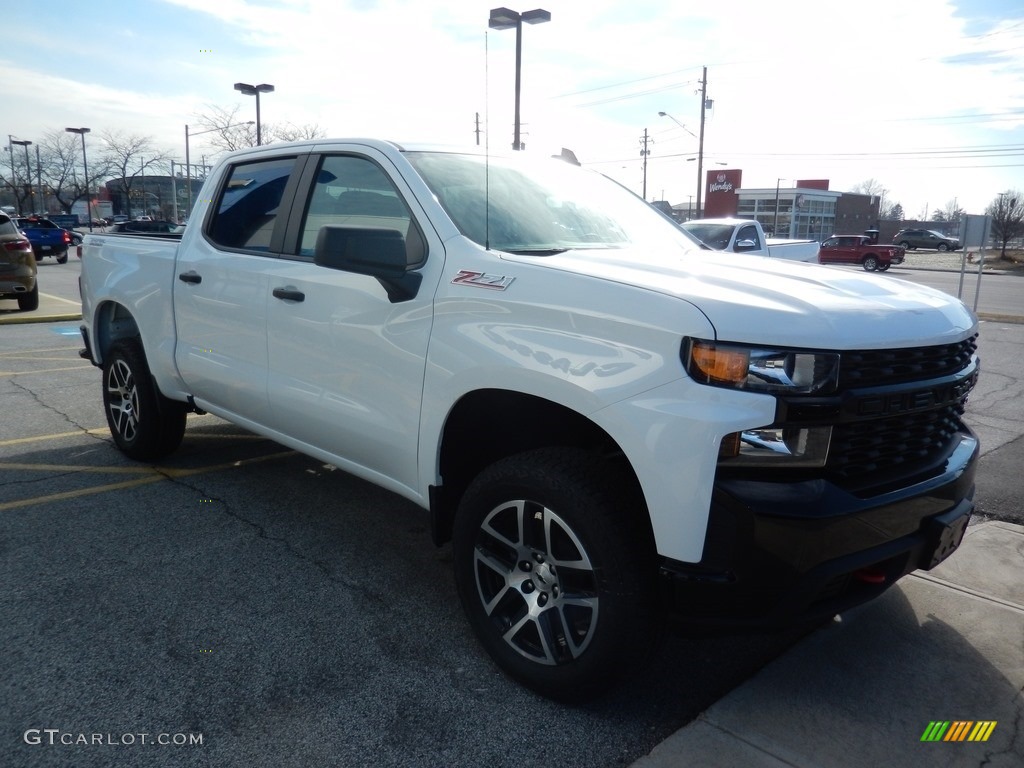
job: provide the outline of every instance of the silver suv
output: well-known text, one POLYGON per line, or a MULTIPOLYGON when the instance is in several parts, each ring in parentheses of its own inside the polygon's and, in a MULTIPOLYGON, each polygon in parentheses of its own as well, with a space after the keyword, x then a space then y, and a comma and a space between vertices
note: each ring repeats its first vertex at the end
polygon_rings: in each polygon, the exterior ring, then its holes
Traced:
POLYGON ((949 237, 935 231, 919 229, 902 229, 893 238, 893 244, 902 246, 909 251, 918 248, 926 248, 941 251, 958 250, 960 246, 959 240, 954 237, 949 237))

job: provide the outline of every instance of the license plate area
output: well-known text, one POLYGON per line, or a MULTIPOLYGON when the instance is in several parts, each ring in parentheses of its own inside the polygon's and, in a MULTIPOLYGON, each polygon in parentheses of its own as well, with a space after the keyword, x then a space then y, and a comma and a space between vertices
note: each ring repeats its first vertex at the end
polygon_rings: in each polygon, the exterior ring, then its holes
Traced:
POLYGON ((960 545, 966 532, 970 520, 972 508, 964 510, 959 507, 928 521, 925 531, 929 542, 929 546, 922 557, 921 568, 925 570, 930 570, 949 557, 960 545))

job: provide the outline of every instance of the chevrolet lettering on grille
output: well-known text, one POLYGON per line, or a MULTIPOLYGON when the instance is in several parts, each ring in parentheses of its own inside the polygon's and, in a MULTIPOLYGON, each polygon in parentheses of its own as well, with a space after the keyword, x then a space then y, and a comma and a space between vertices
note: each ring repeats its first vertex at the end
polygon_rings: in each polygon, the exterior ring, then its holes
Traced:
POLYGON ((926 389, 904 392, 894 392, 865 397, 857 400, 857 415, 867 417, 884 416, 925 410, 962 401, 975 385, 978 374, 976 370, 962 380, 926 389))

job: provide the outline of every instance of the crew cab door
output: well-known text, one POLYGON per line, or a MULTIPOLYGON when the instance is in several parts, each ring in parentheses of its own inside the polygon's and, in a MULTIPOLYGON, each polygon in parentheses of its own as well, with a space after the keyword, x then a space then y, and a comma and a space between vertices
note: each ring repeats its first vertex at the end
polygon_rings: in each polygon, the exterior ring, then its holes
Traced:
POLYGON ((259 159, 242 161, 227 169, 205 221, 196 221, 200 211, 193 212, 193 221, 204 229, 185 238, 178 251, 173 292, 177 341, 174 360, 189 391, 203 408, 230 413, 262 425, 268 419, 267 372, 268 368, 266 312, 270 296, 268 269, 280 254, 288 214, 304 158, 293 153, 261 155, 259 159))
POLYGON ((270 426, 329 455, 343 468, 380 480, 382 476, 408 488, 416 488, 417 445, 426 354, 433 314, 433 298, 443 263, 443 247, 409 189, 386 156, 374 149, 357 145, 309 158, 283 256, 268 268, 268 317, 270 426), (339 267, 314 263, 318 237, 323 227, 338 227, 337 234, 362 233, 349 250, 358 262, 376 258, 370 250, 359 252, 358 242, 380 235, 404 250, 390 250, 392 255, 405 260, 398 268, 409 277, 409 290, 390 290, 387 281, 339 267))

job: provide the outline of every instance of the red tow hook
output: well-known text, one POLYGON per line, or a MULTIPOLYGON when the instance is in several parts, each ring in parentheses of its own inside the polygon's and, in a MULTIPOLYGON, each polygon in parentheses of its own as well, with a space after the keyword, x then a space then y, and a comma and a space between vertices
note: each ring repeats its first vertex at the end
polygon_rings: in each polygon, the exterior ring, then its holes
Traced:
POLYGON ((854 578, 862 582, 869 584, 883 584, 887 581, 885 573, 880 568, 861 568, 853 573, 854 578))

